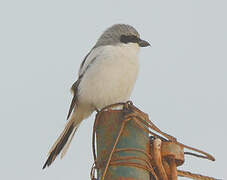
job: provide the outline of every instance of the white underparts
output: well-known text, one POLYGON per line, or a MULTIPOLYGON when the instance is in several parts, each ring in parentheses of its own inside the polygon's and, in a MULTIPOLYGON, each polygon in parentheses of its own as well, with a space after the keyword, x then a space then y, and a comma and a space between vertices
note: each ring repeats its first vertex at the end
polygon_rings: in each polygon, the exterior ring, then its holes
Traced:
POLYGON ((124 44, 112 46, 103 46, 93 50, 86 61, 83 70, 85 70, 87 65, 92 61, 92 64, 89 65, 89 67, 84 74, 79 86, 78 103, 88 108, 89 106, 100 109, 108 105, 119 102, 124 102, 128 100, 130 96, 136 80, 139 66, 138 61, 138 56, 139 46, 133 42, 128 44, 124 44), (93 61, 90 59, 94 59, 95 57, 97 58, 93 61))

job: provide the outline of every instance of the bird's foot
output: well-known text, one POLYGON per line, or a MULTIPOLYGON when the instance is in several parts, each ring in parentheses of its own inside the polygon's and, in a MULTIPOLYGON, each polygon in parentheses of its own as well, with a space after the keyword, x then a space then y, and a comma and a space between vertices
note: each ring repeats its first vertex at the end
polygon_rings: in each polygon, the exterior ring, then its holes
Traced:
POLYGON ((100 111, 100 110, 96 108, 95 109, 95 110, 98 114, 100 111))

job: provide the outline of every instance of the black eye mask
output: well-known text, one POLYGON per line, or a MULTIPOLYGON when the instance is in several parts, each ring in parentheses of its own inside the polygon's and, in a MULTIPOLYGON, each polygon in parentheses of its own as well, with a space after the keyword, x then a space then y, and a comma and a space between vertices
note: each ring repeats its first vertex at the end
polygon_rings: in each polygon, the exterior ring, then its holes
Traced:
POLYGON ((130 43, 130 42, 134 43, 138 43, 140 40, 141 39, 136 36, 132 35, 127 35, 129 36, 125 35, 121 35, 120 40, 122 43, 130 43))

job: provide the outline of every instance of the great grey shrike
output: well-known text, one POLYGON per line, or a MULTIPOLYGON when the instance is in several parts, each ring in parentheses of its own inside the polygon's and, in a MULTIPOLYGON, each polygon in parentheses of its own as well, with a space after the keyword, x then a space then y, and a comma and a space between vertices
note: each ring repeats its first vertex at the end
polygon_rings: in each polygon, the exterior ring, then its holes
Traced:
POLYGON ((61 157, 64 156, 77 129, 82 121, 91 115, 91 113, 98 109, 102 109, 108 105, 129 100, 133 88, 137 77, 139 65, 138 60, 138 53, 141 47, 145 47, 150 45, 148 42, 141 39, 139 34, 136 29, 129 25, 121 24, 116 24, 109 28, 103 33, 94 46, 81 63, 77 81, 72 85, 71 89, 73 93, 73 97, 67 118, 69 120, 60 136, 49 151, 48 158, 44 164, 43 169, 54 161, 57 155, 61 152, 61 157))

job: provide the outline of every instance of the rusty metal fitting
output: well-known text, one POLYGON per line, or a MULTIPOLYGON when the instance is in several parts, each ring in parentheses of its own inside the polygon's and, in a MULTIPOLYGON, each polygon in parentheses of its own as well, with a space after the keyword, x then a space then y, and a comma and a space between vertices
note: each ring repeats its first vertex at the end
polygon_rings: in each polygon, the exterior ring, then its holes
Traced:
POLYGON ((131 101, 124 103, 118 103, 106 107, 97 113, 93 129, 93 145, 94 165, 91 171, 91 179, 95 180, 95 170, 98 175, 97 180, 112 180, 129 179, 164 180, 177 180, 177 176, 181 176, 199 180, 216 180, 213 178, 191 173, 187 171, 180 171, 176 168, 185 162, 184 155, 186 154, 193 155, 197 157, 205 158, 210 160, 214 160, 213 156, 207 153, 192 147, 183 144, 177 141, 176 138, 162 131, 150 121, 148 115, 135 107, 131 101), (197 154, 189 152, 184 152, 185 148, 200 154, 197 154), (122 108, 117 110, 114 108, 121 106, 122 108), (153 137, 151 143, 149 137, 153 137), (95 138, 96 140, 96 146, 95 143, 95 138))
POLYGON ((172 142, 168 141, 166 142, 162 142, 161 149, 161 154, 163 159, 168 161, 170 159, 174 159, 177 166, 179 166, 183 164, 184 162, 184 147, 181 146, 172 142))

